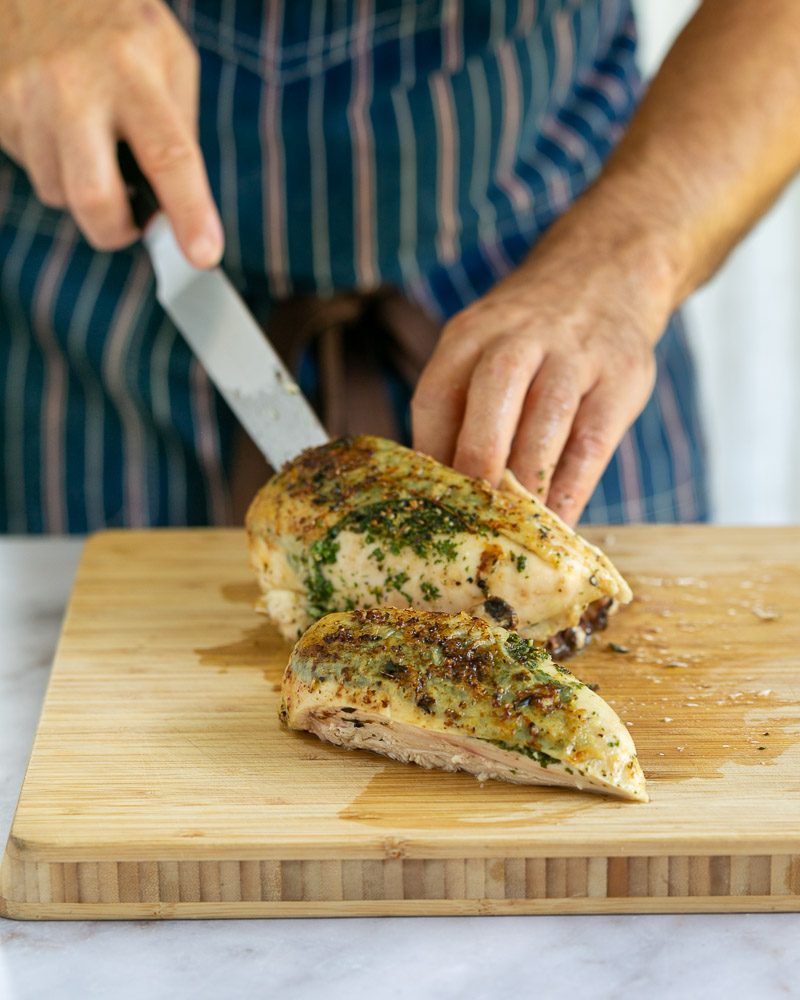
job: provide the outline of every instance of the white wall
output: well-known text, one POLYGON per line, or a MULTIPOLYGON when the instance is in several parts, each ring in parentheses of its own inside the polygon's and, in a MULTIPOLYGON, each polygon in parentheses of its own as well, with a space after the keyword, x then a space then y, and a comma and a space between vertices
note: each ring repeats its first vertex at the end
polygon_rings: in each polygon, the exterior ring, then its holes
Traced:
MULTIPOLYGON (((732 523, 800 523, 800 247, 800 180, 795 180, 778 203, 734 253, 712 282, 693 296, 686 309, 690 334, 699 369, 716 521, 732 523)), ((639 16, 641 40, 641 64, 648 74, 656 68, 678 30, 696 7, 694 0, 634 0, 639 16)), ((798 128, 800 123, 787 123, 787 127, 798 128)))

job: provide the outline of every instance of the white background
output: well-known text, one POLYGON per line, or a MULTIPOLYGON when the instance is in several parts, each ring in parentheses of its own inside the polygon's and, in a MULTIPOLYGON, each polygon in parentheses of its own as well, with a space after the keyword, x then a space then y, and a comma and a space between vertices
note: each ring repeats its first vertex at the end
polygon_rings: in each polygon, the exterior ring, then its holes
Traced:
MULTIPOLYGON (((796 390, 800 377, 800 181, 795 181, 768 215, 734 253, 714 280, 690 299, 686 312, 692 343, 699 368, 716 521, 730 523, 800 523, 800 396, 796 390)), ((692 0, 633 0, 639 16, 642 67, 649 75, 657 66, 677 32, 698 5, 692 0)), ((800 129, 800 122, 786 122, 787 129, 800 129)))

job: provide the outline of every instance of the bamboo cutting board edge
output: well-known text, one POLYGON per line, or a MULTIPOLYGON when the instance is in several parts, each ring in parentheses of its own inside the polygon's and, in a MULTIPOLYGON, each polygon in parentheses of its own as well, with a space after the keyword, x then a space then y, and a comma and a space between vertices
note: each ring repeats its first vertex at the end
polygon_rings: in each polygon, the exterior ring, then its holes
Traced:
POLYGON ((243 916, 312 914, 488 912, 661 912, 705 910, 797 909, 800 886, 800 855, 790 856, 731 857, 571 858, 484 859, 404 861, 229 862, 225 861, 140 863, 16 864, 6 857, 1 874, 4 898, 0 912, 21 919, 54 914, 111 917, 133 916, 144 911, 153 916, 243 916))
POLYGON ((650 897, 621 900, 529 900, 483 901, 464 900, 375 902, 363 901, 328 903, 225 903, 214 906, 202 903, 154 904, 22 904, 6 903, 0 897, 0 917, 20 921, 53 920, 70 921, 93 920, 112 921, 177 919, 182 920, 241 919, 476 916, 608 915, 735 913, 777 913, 798 912, 796 897, 754 897, 737 900, 710 896, 685 899, 666 900, 650 897))

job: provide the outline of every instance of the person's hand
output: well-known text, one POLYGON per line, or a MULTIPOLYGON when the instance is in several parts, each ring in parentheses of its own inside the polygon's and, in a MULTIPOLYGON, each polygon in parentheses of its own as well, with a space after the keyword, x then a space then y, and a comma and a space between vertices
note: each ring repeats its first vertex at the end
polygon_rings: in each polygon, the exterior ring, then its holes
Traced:
POLYGON ((91 244, 99 250, 120 249, 137 238, 116 156, 118 138, 126 140, 170 219, 183 250, 197 267, 217 264, 222 252, 223 232, 210 191, 197 136, 199 58, 191 43, 163 0, 0 0, 0 147, 26 169, 38 196, 47 206, 68 209, 91 244))
POLYGON ((607 222, 579 202, 550 230, 527 261, 483 297, 450 320, 420 380, 411 405, 415 447, 469 475, 497 485, 506 467, 569 523, 576 522, 627 428, 642 410, 652 390, 655 373, 654 348, 672 308, 670 283, 664 269, 631 234, 615 240, 607 235, 607 222))

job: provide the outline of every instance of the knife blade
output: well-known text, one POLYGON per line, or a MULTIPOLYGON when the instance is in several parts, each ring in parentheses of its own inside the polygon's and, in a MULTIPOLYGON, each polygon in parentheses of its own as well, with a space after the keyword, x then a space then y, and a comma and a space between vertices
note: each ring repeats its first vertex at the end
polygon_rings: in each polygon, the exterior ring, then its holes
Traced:
POLYGON ((119 158, 137 224, 143 231, 142 239, 150 255, 156 276, 156 296, 249 436, 276 470, 305 448, 325 443, 329 437, 283 362, 221 268, 203 270, 193 267, 182 253, 168 218, 158 208, 156 198, 128 148, 120 143, 119 158))

